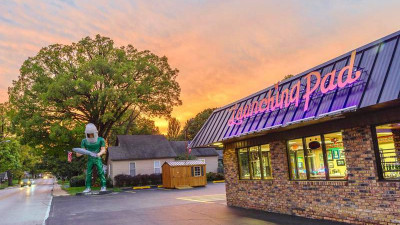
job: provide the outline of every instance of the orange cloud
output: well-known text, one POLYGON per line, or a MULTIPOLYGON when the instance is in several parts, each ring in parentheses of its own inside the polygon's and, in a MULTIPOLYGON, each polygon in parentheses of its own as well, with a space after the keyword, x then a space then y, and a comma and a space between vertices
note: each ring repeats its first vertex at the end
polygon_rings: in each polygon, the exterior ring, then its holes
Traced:
MULTIPOLYGON (((211 107, 219 107, 258 91, 280 80, 287 74, 297 74, 355 48, 398 30, 400 26, 400 15, 397 11, 400 5, 399 1, 363 1, 363 5, 356 2, 326 2, 310 1, 306 2, 288 1, 271 2, 267 1, 232 1, 228 2, 216 1, 134 1, 115 1, 43 2, 31 1, 20 3, 5 3, 0 9, 0 101, 6 101, 5 91, 13 79, 17 79, 19 67, 27 57, 35 55, 40 48, 55 43, 68 43, 75 42, 86 36, 93 36, 98 33, 112 38, 117 45, 132 44, 141 50, 147 49, 157 54, 167 56, 171 65, 179 69, 180 73, 177 79, 182 89, 181 96, 184 105, 175 108, 172 116, 177 117, 182 123, 204 109, 211 107)), ((166 133, 167 121, 155 118, 157 124, 162 132, 166 133)))

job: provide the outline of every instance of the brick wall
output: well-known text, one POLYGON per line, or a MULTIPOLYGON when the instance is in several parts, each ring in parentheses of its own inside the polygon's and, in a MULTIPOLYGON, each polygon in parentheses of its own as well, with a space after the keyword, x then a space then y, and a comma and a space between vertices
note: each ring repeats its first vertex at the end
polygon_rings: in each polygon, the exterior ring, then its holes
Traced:
POLYGON ((229 206, 234 206, 287 214, 319 219, 325 219, 357 224, 400 224, 400 182, 386 182, 378 181, 378 178, 371 132, 369 127, 360 127, 344 130, 343 138, 348 175, 348 181, 289 181, 288 166, 285 141, 270 142, 271 154, 271 162, 273 169, 273 180, 251 181, 239 180, 238 159, 233 144, 227 144, 224 153, 224 160, 227 195, 227 202, 229 206))

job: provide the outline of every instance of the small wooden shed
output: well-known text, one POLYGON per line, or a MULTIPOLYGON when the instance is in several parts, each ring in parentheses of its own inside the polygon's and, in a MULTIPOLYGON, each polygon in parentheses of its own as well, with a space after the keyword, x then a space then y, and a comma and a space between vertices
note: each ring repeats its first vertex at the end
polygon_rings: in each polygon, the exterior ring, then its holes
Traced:
POLYGON ((163 188, 176 188, 189 187, 204 186, 207 184, 206 173, 206 165, 204 161, 196 160, 183 160, 177 161, 165 162, 162 166, 162 172, 163 188))

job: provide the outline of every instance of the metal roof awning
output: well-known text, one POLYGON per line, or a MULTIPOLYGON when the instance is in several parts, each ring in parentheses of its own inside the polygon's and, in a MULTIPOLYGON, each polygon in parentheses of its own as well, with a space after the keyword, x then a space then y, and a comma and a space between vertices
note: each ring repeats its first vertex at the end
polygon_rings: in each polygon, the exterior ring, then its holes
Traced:
POLYGON ((347 112, 355 111, 359 109, 398 99, 400 94, 400 50, 398 46, 400 31, 392 34, 347 53, 288 79, 277 85, 271 86, 254 94, 220 108, 214 111, 190 144, 191 148, 208 146, 210 144, 265 131, 290 126, 312 120, 317 120, 347 112))

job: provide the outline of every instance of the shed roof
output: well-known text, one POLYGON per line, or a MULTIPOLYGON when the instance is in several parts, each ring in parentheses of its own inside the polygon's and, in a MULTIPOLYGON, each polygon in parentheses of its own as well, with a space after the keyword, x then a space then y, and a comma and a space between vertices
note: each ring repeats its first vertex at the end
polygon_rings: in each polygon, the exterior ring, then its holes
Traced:
POLYGON ((167 164, 171 166, 187 166, 202 165, 206 165, 205 162, 204 162, 200 160, 183 160, 179 161, 176 161, 166 162, 163 164, 167 164))
MULTIPOLYGON (((277 91, 271 86, 249 96, 229 104, 214 111, 190 144, 191 148, 207 146, 210 144, 241 137, 255 133, 260 133, 279 128, 286 127, 291 128, 293 124, 314 120, 318 120, 324 117, 326 118, 347 112, 356 111, 360 109, 390 101, 399 99, 400 91, 400 47, 398 47, 400 31, 392 34, 356 49, 356 54, 353 67, 362 72, 358 81, 343 88, 314 95, 310 99, 309 109, 304 112, 304 96, 306 83, 304 77, 311 72, 318 71, 321 75, 321 80, 327 74, 336 69, 335 79, 336 81, 339 71, 343 68, 348 65, 352 50, 338 57, 310 69, 280 83, 277 91), (293 103, 288 107, 274 110, 269 112, 265 111, 246 118, 240 124, 228 125, 228 121, 238 113, 237 108, 243 107, 265 98, 268 92, 272 92, 271 96, 275 96, 283 90, 293 87, 299 81, 301 82, 300 95, 301 100, 297 108, 293 103)), ((315 84, 315 79, 310 83, 315 84)))
MULTIPOLYGON (((202 148, 195 148, 191 150, 191 155, 193 155, 197 157, 216 156, 218 156, 218 153, 215 148, 209 147, 204 147, 202 148)), ((181 155, 186 154, 188 142, 186 141, 170 141, 170 143, 175 152, 178 156, 181 155)))
POLYGON ((118 161, 119 160, 149 159, 166 158, 173 158, 177 157, 177 155, 169 143, 169 141, 162 135, 117 135, 117 146, 112 146, 108 148, 110 160, 118 161))

